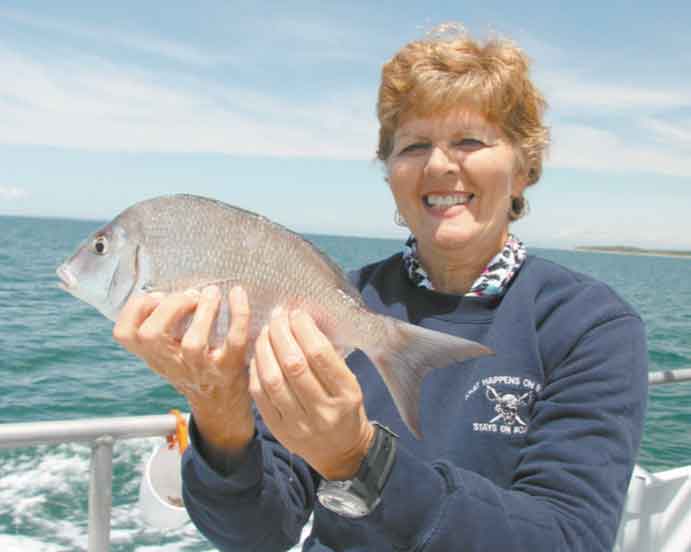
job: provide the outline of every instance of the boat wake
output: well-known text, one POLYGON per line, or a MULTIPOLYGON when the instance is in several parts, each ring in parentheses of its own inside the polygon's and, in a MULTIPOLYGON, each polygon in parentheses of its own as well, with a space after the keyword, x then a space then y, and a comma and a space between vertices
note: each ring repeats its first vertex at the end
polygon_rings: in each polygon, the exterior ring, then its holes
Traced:
MULTIPOLYGON (((70 552, 87 549, 88 533, 88 492, 90 447, 78 443, 0 451, 0 550, 7 552, 70 552)), ((142 469, 154 445, 164 440, 158 437, 115 442, 113 464, 113 502, 111 526, 111 551, 116 552, 150 552, 154 551, 177 552, 210 552, 216 549, 189 523, 176 530, 159 531, 148 526, 142 519, 137 502, 142 469)))

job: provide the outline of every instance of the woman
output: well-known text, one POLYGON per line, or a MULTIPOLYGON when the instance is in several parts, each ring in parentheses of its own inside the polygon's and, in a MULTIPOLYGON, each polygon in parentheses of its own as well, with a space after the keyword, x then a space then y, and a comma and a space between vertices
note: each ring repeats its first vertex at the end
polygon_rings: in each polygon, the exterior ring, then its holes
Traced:
POLYGON ((282 550, 293 546, 312 511, 315 520, 304 550, 545 550, 611 550, 641 434, 647 394, 646 334, 639 316, 604 284, 528 254, 521 242, 509 232, 509 223, 526 213, 525 189, 539 180, 548 133, 542 121, 545 102, 529 80, 527 59, 515 45, 501 39, 479 44, 462 34, 412 42, 383 67, 378 107, 380 126, 379 153, 398 209, 396 220, 410 228, 411 236, 402 253, 359 270, 351 276, 371 309, 427 327, 475 340, 491 347, 497 354, 431 373, 425 381, 421 402, 422 441, 414 438, 403 425, 380 377, 363 354, 355 352, 344 362, 305 312, 278 313, 258 337, 249 370, 244 363, 250 313, 246 296, 238 287, 231 292, 232 325, 224 348, 209 351, 207 339, 219 301, 219 291, 210 287, 199 297, 193 293, 131 300, 115 326, 115 337, 185 394, 192 408, 191 445, 183 464, 185 503, 197 527, 222 550, 282 550), (165 330, 190 311, 195 311, 193 322, 180 343, 170 338, 165 330))

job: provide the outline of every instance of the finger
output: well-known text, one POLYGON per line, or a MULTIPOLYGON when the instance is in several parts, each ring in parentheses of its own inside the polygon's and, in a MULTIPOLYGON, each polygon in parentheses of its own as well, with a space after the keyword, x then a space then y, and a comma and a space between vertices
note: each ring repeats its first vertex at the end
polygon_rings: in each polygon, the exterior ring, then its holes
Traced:
POLYGON ((229 330, 223 345, 221 348, 212 352, 216 364, 226 366, 246 366, 245 361, 249 339, 250 319, 250 309, 247 295, 243 288, 236 286, 229 291, 229 302, 231 322, 229 330))
POLYGON ((333 396, 341 395, 346 390, 351 391, 356 390, 359 386, 355 377, 329 340, 319 329, 310 315, 303 311, 296 311, 291 314, 290 320, 292 332, 296 340, 304 354, 314 375, 318 378, 326 392, 333 396))
POLYGON ((154 342, 159 340, 162 336, 173 337, 180 337, 173 335, 173 331, 181 324, 182 320, 194 310, 198 302, 200 294, 194 290, 189 290, 183 293, 178 293, 172 294, 164 298, 158 306, 139 328, 138 337, 142 342, 154 342))
POLYGON ((137 348, 138 340, 138 330, 142 324, 156 308, 160 304, 161 296, 156 297, 146 294, 131 296, 120 313, 113 329, 113 338, 128 350, 132 351, 137 348))
POLYGON ((310 414, 313 406, 322 402, 328 395, 321 383, 315 376, 292 333, 290 322, 286 314, 281 314, 271 320, 269 328, 269 337, 274 352, 284 376, 295 397, 305 412, 310 414))
POLYGON ((283 375, 282 371, 273 351, 268 334, 268 328, 264 327, 256 341, 255 350, 255 358, 258 377, 263 392, 280 413, 282 418, 292 417, 302 410, 283 375))
POLYGON ((181 351, 184 359, 187 364, 198 369, 208 365, 209 339, 216 317, 220 301, 220 293, 217 286, 208 286, 203 290, 198 303, 191 323, 184 335, 181 342, 181 351))
POLYGON ((278 412, 264 392, 262 388, 257 369, 256 359, 252 358, 250 362, 249 373, 249 392, 253 399, 262 417, 269 427, 282 419, 280 412, 278 412))

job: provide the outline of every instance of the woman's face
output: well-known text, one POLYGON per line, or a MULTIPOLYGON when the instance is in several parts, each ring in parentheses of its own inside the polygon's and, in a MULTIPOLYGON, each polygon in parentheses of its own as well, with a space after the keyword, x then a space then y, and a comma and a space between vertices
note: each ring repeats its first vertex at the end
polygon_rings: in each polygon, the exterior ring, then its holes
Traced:
POLYGON ((514 150, 500 130, 475 111, 458 110, 443 115, 424 117, 411 116, 403 120, 395 133, 392 153, 386 162, 390 186, 399 211, 416 237, 421 254, 442 250, 463 250, 481 255, 494 254, 500 250, 508 236, 508 215, 512 196, 520 195, 525 187, 527 179, 516 172, 519 165, 514 150))

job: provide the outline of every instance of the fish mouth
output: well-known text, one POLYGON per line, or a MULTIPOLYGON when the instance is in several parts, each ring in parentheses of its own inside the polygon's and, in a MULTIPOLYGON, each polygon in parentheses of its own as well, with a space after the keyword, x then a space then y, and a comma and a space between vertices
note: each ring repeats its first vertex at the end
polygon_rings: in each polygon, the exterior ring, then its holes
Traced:
POLYGON ((56 272, 57 275, 61 281, 58 285, 65 291, 69 291, 77 285, 77 279, 72 273, 67 265, 63 264, 64 265, 59 266, 56 272))

